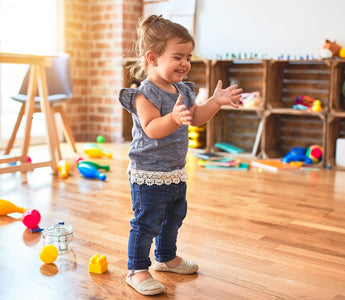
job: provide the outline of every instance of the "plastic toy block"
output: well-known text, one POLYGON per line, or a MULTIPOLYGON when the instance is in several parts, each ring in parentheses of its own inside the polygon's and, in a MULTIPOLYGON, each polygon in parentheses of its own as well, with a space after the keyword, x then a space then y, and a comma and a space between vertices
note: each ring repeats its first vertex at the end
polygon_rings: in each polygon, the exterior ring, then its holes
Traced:
POLYGON ((108 266, 106 256, 103 255, 101 256, 97 254, 92 257, 91 257, 89 265, 89 272, 94 273, 101 274, 105 272, 107 270, 108 266))

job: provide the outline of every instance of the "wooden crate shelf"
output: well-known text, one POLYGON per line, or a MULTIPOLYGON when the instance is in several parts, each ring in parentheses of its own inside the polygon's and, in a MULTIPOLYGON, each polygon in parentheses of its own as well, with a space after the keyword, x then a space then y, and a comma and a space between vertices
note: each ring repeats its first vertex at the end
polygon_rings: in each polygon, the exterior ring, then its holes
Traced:
POLYGON ((321 101, 323 108, 327 110, 329 106, 331 74, 331 63, 327 61, 277 61, 272 60, 269 64, 268 71, 268 86, 266 107, 269 109, 274 108, 292 108, 297 97, 306 95, 312 97, 321 101))
MULTIPOLYGON (((335 151, 336 139, 345 137, 345 97, 343 93, 343 86, 345 82, 345 59, 314 60, 310 61, 260 60, 215 60, 211 61, 199 59, 192 61, 192 69, 185 80, 194 81, 197 95, 200 88, 207 88, 210 96, 213 92, 219 79, 223 81, 223 88, 238 82, 244 93, 259 91, 262 101, 260 106, 256 108, 245 108, 235 109, 229 106, 223 106, 213 119, 207 123, 205 151, 218 151, 213 145, 217 142, 226 142, 243 149, 247 152, 252 152, 254 143, 257 147, 258 129, 263 127, 259 151, 261 158, 280 158, 284 156, 294 147, 308 147, 315 144, 322 146, 324 150, 324 160, 318 165, 335 167, 335 151), (320 113, 293 109, 296 97, 305 95, 321 101, 323 109, 320 113)), ((124 110, 123 123, 123 135, 125 140, 131 140, 131 133, 132 121, 130 115, 124 110)), ((131 64, 134 60, 126 60, 124 66, 124 77, 123 86, 128 87, 133 81, 125 67, 131 64)))
POLYGON ((344 91, 345 91, 344 87, 345 81, 345 60, 341 59, 343 60, 336 60, 332 61, 332 74, 331 81, 330 112, 332 113, 345 112, 345 98, 343 90, 344 91))
POLYGON ((338 138, 345 138, 345 112, 342 113, 332 114, 329 114, 328 118, 327 135, 327 142, 326 163, 327 167, 334 167, 338 169, 344 169, 345 171, 345 167, 337 166, 335 161, 336 149, 336 142, 338 138))
POLYGON ((210 152, 215 150, 214 145, 217 142, 226 142, 243 149, 247 152, 252 152, 261 118, 260 116, 265 106, 267 87, 267 78, 268 60, 216 60, 211 62, 210 85, 212 93, 216 87, 218 80, 222 80, 224 88, 234 84, 238 84, 242 88, 244 93, 260 92, 261 104, 256 108, 245 108, 235 109, 229 106, 224 106, 208 124, 207 141, 207 148, 210 152))
POLYGON ((243 149, 247 154, 252 152, 258 129, 261 118, 255 110, 232 110, 220 110, 216 115, 213 120, 212 125, 214 129, 213 131, 212 140, 208 142, 212 145, 211 149, 215 150, 214 144, 218 142, 223 142, 228 143, 235 146, 243 149))
POLYGON ((263 158, 283 158, 293 147, 302 147, 307 148, 313 145, 318 145, 326 149, 326 117, 322 114, 293 114, 281 112, 279 113, 267 110, 264 114, 263 121, 262 150, 263 158))
POLYGON ((261 92, 260 93, 260 97, 263 99, 262 104, 264 107, 264 102, 266 98, 267 74, 267 68, 268 60, 216 60, 211 62, 211 67, 210 86, 212 93, 216 87, 218 80, 222 80, 223 84, 223 87, 227 87, 231 85, 236 83, 242 88, 244 93, 249 93, 257 91, 261 92))

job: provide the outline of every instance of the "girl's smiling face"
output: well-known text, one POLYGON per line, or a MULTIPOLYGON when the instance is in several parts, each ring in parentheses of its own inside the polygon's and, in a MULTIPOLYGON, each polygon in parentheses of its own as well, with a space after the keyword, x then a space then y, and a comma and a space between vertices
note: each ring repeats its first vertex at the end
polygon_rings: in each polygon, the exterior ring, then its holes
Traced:
POLYGON ((190 61, 192 56, 193 46, 192 42, 182 43, 177 39, 173 39, 168 41, 163 54, 156 58, 155 62, 151 64, 149 70, 148 75, 148 79, 154 83, 167 91, 171 91, 172 84, 182 81, 190 71, 191 67, 190 61))

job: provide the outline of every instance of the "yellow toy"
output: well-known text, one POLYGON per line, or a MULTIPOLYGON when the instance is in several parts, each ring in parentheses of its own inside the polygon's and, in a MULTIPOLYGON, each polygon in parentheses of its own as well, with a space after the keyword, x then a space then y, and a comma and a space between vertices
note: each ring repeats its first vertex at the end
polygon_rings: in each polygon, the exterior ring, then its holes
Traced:
POLYGON ((46 263, 47 264, 53 263, 56 259, 58 255, 58 251, 56 247, 53 245, 45 245, 47 246, 43 246, 40 251, 39 256, 42 262, 46 263))
POLYGON ((196 127, 194 126, 189 126, 188 134, 189 142, 188 146, 192 148, 201 148, 205 147, 206 141, 206 124, 204 125, 196 127))
POLYGON ((28 209, 20 207, 19 207, 15 205, 11 202, 6 200, 0 199, 0 215, 6 215, 8 214, 17 212, 18 213, 23 213, 28 209))
POLYGON ((312 105, 311 111, 312 110, 314 112, 318 112, 322 111, 322 107, 321 102, 320 100, 315 100, 312 105))
POLYGON ((101 256, 97 254, 92 257, 91 257, 89 265, 89 272, 94 273, 101 274, 105 272, 107 270, 108 266, 106 256, 103 255, 101 256))
POLYGON ((60 173, 60 177, 64 179, 66 179, 68 176, 68 172, 69 174, 70 167, 69 163, 65 160, 60 160, 58 163, 58 172, 60 173))
POLYGON ((112 157, 112 153, 109 151, 102 148, 96 144, 92 143, 86 143, 84 146, 84 153, 87 155, 91 158, 99 158, 103 156, 105 156, 109 158, 110 160, 112 157))

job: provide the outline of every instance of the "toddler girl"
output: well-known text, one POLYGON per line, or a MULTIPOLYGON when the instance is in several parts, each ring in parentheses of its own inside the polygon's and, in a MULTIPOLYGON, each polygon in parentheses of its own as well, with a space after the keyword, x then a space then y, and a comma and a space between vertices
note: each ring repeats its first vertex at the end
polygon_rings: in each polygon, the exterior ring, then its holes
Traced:
POLYGON ((212 97, 201 105, 195 104, 194 83, 183 81, 191 68, 191 59, 195 41, 186 28, 160 16, 152 15, 138 23, 138 38, 136 48, 138 56, 138 62, 131 70, 133 76, 142 81, 138 89, 121 89, 119 98, 121 105, 132 114, 133 121, 132 140, 129 152, 129 174, 134 217, 130 222, 131 226, 128 245, 128 268, 127 283, 142 295, 153 295, 161 293, 165 290, 164 286, 153 278, 148 270, 151 264, 149 256, 152 242, 155 237, 155 245, 153 270, 158 271, 173 272, 181 274, 193 274, 199 269, 197 264, 176 255, 176 244, 178 231, 187 212, 186 191, 187 174, 185 167, 188 144, 188 125, 199 126, 211 119, 224 103, 238 108, 242 90, 235 85, 222 90, 222 82, 219 81, 212 97))

